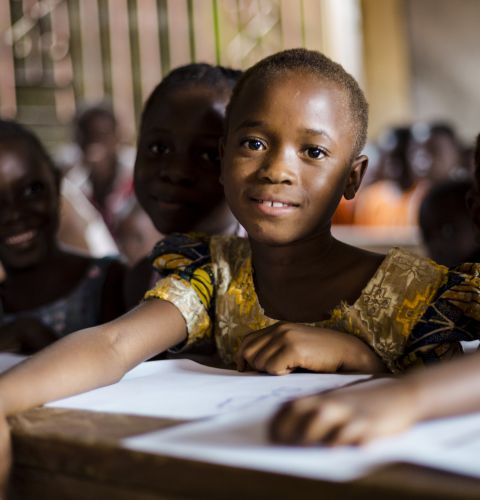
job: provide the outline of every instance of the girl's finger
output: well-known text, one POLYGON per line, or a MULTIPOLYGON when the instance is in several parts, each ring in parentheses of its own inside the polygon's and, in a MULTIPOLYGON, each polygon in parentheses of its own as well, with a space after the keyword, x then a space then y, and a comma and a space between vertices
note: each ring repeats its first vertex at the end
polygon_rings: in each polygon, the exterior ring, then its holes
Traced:
POLYGON ((331 436, 328 444, 333 446, 352 445, 360 445, 363 441, 365 435, 368 430, 369 425, 366 419, 358 418, 354 417, 339 428, 335 434, 331 436))
POLYGON ((303 419, 301 426, 297 432, 296 442, 303 445, 319 443, 329 444, 332 438, 338 431, 349 419, 349 413, 343 408, 331 402, 327 401, 320 405, 318 405, 308 412, 308 418, 303 419))
POLYGON ((280 346, 275 342, 271 342, 268 347, 268 352, 266 348, 264 351, 267 351, 262 359, 262 370, 273 375, 284 375, 292 372, 292 371, 299 366, 297 360, 293 359, 291 350, 284 346, 280 346))
POLYGON ((246 337, 245 338, 240 345, 236 354, 235 359, 237 367, 240 371, 240 367, 245 368, 245 362, 252 358, 264 345, 268 343, 270 339, 271 327, 265 329, 254 332, 246 337))

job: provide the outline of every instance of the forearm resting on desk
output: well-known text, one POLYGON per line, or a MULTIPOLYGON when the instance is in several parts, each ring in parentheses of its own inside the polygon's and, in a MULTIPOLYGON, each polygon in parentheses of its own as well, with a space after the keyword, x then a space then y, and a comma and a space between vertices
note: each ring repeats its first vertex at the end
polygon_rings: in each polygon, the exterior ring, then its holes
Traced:
POLYGON ((406 376, 402 382, 415 396, 416 412, 417 421, 444 417, 476 411, 480 411, 480 352, 416 371, 406 376))
POLYGON ((47 402, 116 382, 129 370, 146 359, 182 341, 186 335, 186 327, 182 315, 172 304, 159 300, 154 300, 144 303, 125 315, 107 324, 77 332, 62 339, 0 376, 0 408, 7 416, 47 402))

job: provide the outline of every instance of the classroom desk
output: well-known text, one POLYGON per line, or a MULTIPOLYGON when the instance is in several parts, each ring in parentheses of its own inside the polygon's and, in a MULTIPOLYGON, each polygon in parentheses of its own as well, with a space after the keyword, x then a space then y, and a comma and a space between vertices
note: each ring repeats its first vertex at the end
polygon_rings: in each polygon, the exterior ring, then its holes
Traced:
POLYGON ((178 424, 178 421, 134 416, 94 413, 84 411, 38 408, 11 418, 14 459, 9 500, 76 500, 80 499, 143 500, 182 498, 232 499, 311 498, 326 500, 347 499, 389 500, 402 499, 448 499, 455 500, 480 498, 480 481, 407 465, 389 466, 357 481, 346 483, 335 483, 300 478, 146 454, 123 449, 118 443, 121 438, 178 424))

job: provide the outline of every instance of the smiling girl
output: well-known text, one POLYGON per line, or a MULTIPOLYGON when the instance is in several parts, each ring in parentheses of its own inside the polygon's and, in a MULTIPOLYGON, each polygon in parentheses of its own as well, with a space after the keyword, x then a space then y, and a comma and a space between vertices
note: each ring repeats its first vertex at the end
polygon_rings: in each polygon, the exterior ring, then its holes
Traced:
MULTIPOLYGON (((165 236, 173 232, 187 232, 194 231, 209 234, 243 234, 243 230, 233 216, 227 204, 222 186, 219 181, 220 167, 218 144, 224 132, 226 108, 234 86, 242 72, 237 70, 201 63, 193 63, 173 69, 155 88, 145 104, 141 120, 134 174, 135 193, 141 205, 159 232, 165 236)), ((150 260, 145 256, 127 275, 125 289, 128 309, 138 305, 144 294, 161 275, 152 268, 150 260)))
POLYGON ((59 219, 59 177, 50 158, 39 140, 29 131, 15 122, 0 121, 0 260, 6 271, 6 278, 0 285, 0 349, 26 353, 30 353, 71 332, 111 320, 123 312, 122 296, 119 292, 122 281, 123 266, 112 258, 95 259, 67 251, 59 247, 56 236, 59 219))
POLYGON ((424 335, 430 319, 422 316, 448 280, 448 269, 431 261, 394 249, 386 257, 352 247, 333 239, 330 233, 330 219, 341 197, 353 198, 359 186, 368 160, 361 153, 367 130, 367 103, 357 83, 343 68, 319 53, 298 48, 273 55, 248 70, 236 86, 227 113, 227 127, 222 148, 222 180, 231 210, 248 232, 249 240, 230 236, 197 237, 175 234, 158 244, 153 254, 153 264, 165 276, 146 294, 145 301, 125 315, 109 323, 70 335, 0 377, 0 405, 6 415, 55 399, 118 381, 130 368, 166 349, 188 350, 213 342, 226 366, 236 362, 239 369, 248 367, 274 374, 283 374, 299 368, 322 372, 347 371, 373 372, 402 369, 404 365, 449 355, 453 346, 442 342, 442 334, 424 335), (413 348, 408 342, 413 335, 413 348))

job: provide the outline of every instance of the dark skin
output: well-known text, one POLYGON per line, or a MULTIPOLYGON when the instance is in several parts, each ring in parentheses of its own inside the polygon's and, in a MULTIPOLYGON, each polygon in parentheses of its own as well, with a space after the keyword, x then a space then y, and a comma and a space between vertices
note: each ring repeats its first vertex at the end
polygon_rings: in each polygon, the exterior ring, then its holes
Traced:
MULTIPOLYGON (((58 223, 59 195, 59 181, 46 163, 38 160, 39 156, 20 143, 0 146, 0 258, 6 272, 6 278, 0 289, 2 305, 6 313, 14 313, 36 308, 54 301, 70 293, 84 277, 92 262, 90 258, 65 251, 58 246, 55 235, 58 223), (24 293, 33 287, 42 293, 24 293)), ((57 339, 46 326, 31 318, 24 318, 1 328, 1 347, 11 351, 32 353, 57 339)), ((109 268, 104 289, 104 306, 102 310, 102 321, 110 320, 123 312, 123 304, 120 295, 111 293, 122 285, 123 266, 115 264, 109 268)))
MULTIPOLYGON (((324 372, 343 370, 374 372, 382 369, 382 363, 369 347, 354 336, 326 329, 310 327, 295 322, 322 318, 328 313, 327 294, 320 292, 316 301, 306 300, 309 293, 315 294, 326 287, 338 301, 356 297, 383 257, 347 247, 329 236, 329 222, 341 196, 353 197, 367 162, 365 157, 352 158, 354 132, 343 92, 336 86, 310 75, 288 73, 283 77, 277 77, 264 88, 247 84, 233 113, 223 149, 223 180, 226 195, 233 212, 248 231, 251 243, 256 283, 261 304, 267 308, 267 313, 281 313, 286 306, 294 322, 278 324, 247 337, 240 350, 239 359, 260 370, 275 374, 287 373, 298 367, 324 372), (283 272, 293 262, 297 267, 299 276, 305 277, 300 296, 294 296, 289 287, 279 291, 271 287, 291 285, 268 268, 272 266, 283 272), (329 273, 334 270, 341 272, 351 263, 354 275, 364 279, 363 283, 351 284, 329 273), (286 207, 258 207, 261 196, 264 201, 287 201, 286 207), (309 269, 306 263, 312 263, 316 257, 323 265, 309 269), (252 125, 252 119, 263 123, 261 127, 252 125), (342 263, 334 250, 347 258, 342 263), (311 132, 323 128, 321 134, 311 132), (259 282, 267 279, 267 287, 259 282)), ((4 415, 10 415, 37 405, 118 381, 129 370, 141 362, 185 340, 187 336, 186 323, 181 313, 172 303, 161 300, 146 301, 115 321, 69 335, 0 376, 0 433, 6 434, 4 415)), ((6 441, 0 441, 0 452, 8 460, 6 441)))
MULTIPOLYGON (((220 162, 218 151, 218 142, 224 131, 225 111, 230 91, 211 88, 205 85, 187 85, 174 90, 168 90, 157 97, 145 115, 142 124, 135 167, 135 190, 138 200, 160 233, 167 234, 174 232, 202 232, 210 234, 221 234, 233 225, 234 219, 226 203, 223 188, 219 182, 220 162)), ((144 258, 128 273, 125 288, 127 307, 131 308, 139 303, 151 283, 152 269, 148 258, 144 258)))
POLYGON ((331 310, 342 302, 354 303, 385 257, 335 241, 330 232, 330 221, 342 195, 351 200, 359 186, 368 161, 365 156, 351 157, 355 131, 350 122, 350 115, 344 92, 334 84, 306 74, 287 73, 267 87, 253 82, 247 83, 234 110, 223 150, 223 184, 233 213, 249 233, 256 291, 267 316, 292 323, 281 323, 247 336, 240 349, 237 359, 239 368, 249 365, 257 369, 279 374, 302 368, 318 371, 354 370, 381 371, 384 367, 375 354, 357 338, 330 330, 295 324, 315 322, 328 318, 331 310))

